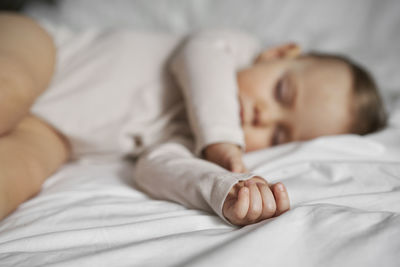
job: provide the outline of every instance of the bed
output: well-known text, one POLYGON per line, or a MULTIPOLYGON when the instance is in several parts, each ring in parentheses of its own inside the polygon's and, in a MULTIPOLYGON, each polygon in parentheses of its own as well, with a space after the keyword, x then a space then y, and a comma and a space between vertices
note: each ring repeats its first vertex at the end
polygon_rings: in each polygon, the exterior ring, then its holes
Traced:
POLYGON ((100 28, 121 27, 167 31, 183 34, 200 27, 227 26, 240 28, 260 36, 267 46, 289 40, 297 41, 307 50, 318 50, 348 54, 368 67, 375 74, 390 114, 389 126, 381 132, 362 137, 354 135, 323 137, 307 142, 289 144, 246 154, 245 162, 251 170, 273 181, 283 181, 287 187, 292 205, 292 209, 281 216, 240 228, 230 226, 216 216, 203 211, 188 209, 176 203, 153 199, 137 189, 132 176, 135 166, 134 161, 114 157, 102 158, 94 161, 85 157, 67 164, 46 181, 39 195, 21 205, 19 209, 0 223, 0 266, 325 266, 400 266, 400 22, 400 3, 394 0, 318 1, 245 1, 180 0, 157 2, 141 0, 131 1, 83 0, 79 1, 63 1, 53 5, 34 3, 26 8, 25 12, 38 19, 75 28, 100 28))

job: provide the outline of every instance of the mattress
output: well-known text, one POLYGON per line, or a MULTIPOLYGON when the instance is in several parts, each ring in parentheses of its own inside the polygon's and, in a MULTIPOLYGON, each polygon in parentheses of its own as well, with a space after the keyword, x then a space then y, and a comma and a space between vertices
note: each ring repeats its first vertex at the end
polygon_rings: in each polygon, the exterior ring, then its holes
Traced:
POLYGON ((0 223, 0 266, 378 266, 400 266, 400 135, 400 54, 398 50, 400 46, 400 4, 395 1, 284 1, 201 1, 166 1, 155 4, 149 1, 116 1, 112 3, 105 1, 84 0, 59 2, 58 6, 32 5, 25 11, 32 16, 55 24, 64 24, 74 28, 122 27, 169 31, 184 33, 200 27, 219 26, 230 26, 248 30, 260 36, 266 45, 294 39, 310 50, 336 51, 353 56, 358 61, 368 66, 376 76, 390 114, 390 124, 384 131, 362 137, 355 135, 344 135, 318 138, 307 142, 293 143, 245 154, 244 160, 249 169, 271 181, 282 181, 287 187, 292 206, 291 210, 278 217, 240 228, 228 225, 215 215, 203 211, 190 209, 176 203, 151 198, 136 188, 133 175, 135 166, 134 160, 115 157, 93 159, 94 155, 67 163, 45 182, 41 192, 0 223))

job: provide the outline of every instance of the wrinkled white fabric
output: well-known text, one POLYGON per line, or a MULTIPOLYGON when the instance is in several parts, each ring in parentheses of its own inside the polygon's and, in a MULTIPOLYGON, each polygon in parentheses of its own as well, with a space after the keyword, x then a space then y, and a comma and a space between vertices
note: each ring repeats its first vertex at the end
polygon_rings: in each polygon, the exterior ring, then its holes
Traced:
POLYGON ((40 116, 66 135, 71 144, 74 159, 97 153, 109 154, 120 153, 139 155, 140 159, 136 176, 137 183, 151 195, 161 199, 176 201, 187 206, 215 212, 226 220, 222 213, 223 202, 232 187, 236 182, 250 178, 252 174, 234 174, 209 162, 195 158, 193 153, 201 158, 201 151, 208 145, 220 142, 230 142, 245 147, 240 121, 236 73, 238 69, 251 63, 259 48, 257 40, 243 33, 227 30, 211 30, 193 34, 180 44, 177 37, 153 33, 137 33, 129 31, 105 31, 65 32, 67 39, 48 24, 43 24, 55 36, 59 55, 56 75, 50 87, 33 107, 33 113, 40 116), (195 147, 183 144, 195 140, 195 147), (176 141, 183 135, 184 142, 176 141), (172 139, 175 143, 162 144, 172 139), (142 155, 147 149, 152 151, 142 155), (192 139, 191 131, 196 136, 192 139))
POLYGON ((229 224, 231 223, 224 216, 222 210, 224 201, 230 190, 234 184, 241 180, 247 180, 255 175, 251 173, 232 173, 217 165, 202 159, 195 157, 190 151, 188 141, 183 138, 176 138, 175 140, 163 144, 151 151, 146 153, 139 158, 135 175, 135 181, 137 185, 151 196, 158 199, 171 200, 183 204, 187 207, 200 209, 218 214, 221 218, 229 224))
POLYGON ((380 133, 363 137, 349 135, 320 138, 310 142, 292 144, 247 154, 244 161, 253 172, 264 176, 271 181, 281 180, 287 186, 292 206, 290 211, 279 217, 242 228, 231 227, 216 216, 199 210, 188 209, 176 203, 153 199, 137 189, 132 183, 133 164, 112 156, 106 158, 99 152, 79 161, 69 163, 47 181, 39 195, 25 203, 12 215, 0 223, 0 266, 254 266, 330 266, 399 267, 400 241, 399 219, 400 209, 400 154, 400 108, 399 93, 400 31, 399 2, 395 0, 353 0, 318 1, 300 0, 276 1, 239 0, 163 1, 154 5, 153 1, 143 0, 127 1, 81 0, 77 1, 63 1, 58 9, 38 7, 31 13, 38 17, 50 18, 53 24, 69 23, 77 28, 128 26, 135 29, 173 30, 179 33, 203 26, 234 26, 256 33, 265 40, 273 40, 274 44, 292 40, 299 42, 304 48, 343 53, 351 56, 371 69, 384 93, 389 95, 391 126, 380 133), (102 161, 89 159, 95 156, 102 157, 102 161))
POLYGON ((96 30, 74 31, 63 26, 55 27, 45 21, 41 24, 53 35, 58 49, 56 72, 49 88, 40 97, 32 108, 32 112, 41 117, 65 134, 71 143, 73 158, 78 158, 82 155, 98 153, 109 154, 128 154, 138 155, 147 148, 163 142, 178 134, 195 135, 196 145, 194 153, 200 156, 203 148, 210 144, 223 141, 237 144, 244 148, 244 141, 240 123, 236 76, 237 70, 250 64, 259 50, 259 42, 253 37, 236 30, 205 30, 186 37, 169 34, 123 30, 96 30), (187 113, 191 124, 189 128, 187 113))
POLYGON ((172 60, 171 69, 182 87, 189 119, 195 136, 195 154, 201 156, 201 152, 207 145, 220 142, 225 142, 240 145, 244 152, 245 146, 243 132, 240 125, 238 95, 238 88, 236 74, 238 70, 249 65, 260 50, 260 44, 257 39, 241 32, 214 30, 208 30, 193 35, 184 43, 172 60))
POLYGON ((400 211, 400 155, 399 130, 392 128, 369 138, 353 136, 324 137, 311 142, 287 145, 247 154, 244 161, 256 173, 274 181, 282 181, 287 187, 291 201, 292 209, 279 217, 241 228, 231 227, 216 216, 197 209, 188 209, 176 203, 152 198, 136 188, 132 181, 132 174, 136 171, 133 162, 123 161, 117 158, 98 164, 79 162, 71 162, 62 168, 46 182, 41 193, 25 203, 13 214, 0 223, 0 266, 195 266, 266 266, 339 266, 398 266, 400 247, 399 215, 400 211), (358 144, 352 152, 348 148, 348 142, 358 144))
POLYGON ((188 131, 182 123, 171 124, 171 121, 185 115, 184 107, 179 88, 174 84, 164 66, 173 50, 179 42, 181 38, 169 34, 141 32, 135 32, 127 30, 96 30, 74 31, 61 27, 54 27, 48 23, 42 23, 54 37, 57 45, 57 65, 55 75, 49 88, 39 98, 33 107, 32 112, 46 121, 65 134, 71 143, 72 151, 72 158, 77 159, 83 155, 94 154, 123 154, 127 153, 138 154, 146 147, 160 142, 171 135, 178 128, 182 128, 182 132, 188 131))

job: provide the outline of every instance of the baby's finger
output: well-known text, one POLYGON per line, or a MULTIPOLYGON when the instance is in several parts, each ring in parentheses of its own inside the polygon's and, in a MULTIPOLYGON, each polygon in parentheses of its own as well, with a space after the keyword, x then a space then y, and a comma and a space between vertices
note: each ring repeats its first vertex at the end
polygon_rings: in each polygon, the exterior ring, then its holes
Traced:
POLYGON ((243 220, 248 212, 249 206, 250 197, 249 194, 249 189, 245 187, 241 187, 238 193, 238 197, 236 202, 233 206, 232 209, 231 216, 234 221, 236 221, 232 223, 239 224, 243 220))
POLYGON ((261 195, 257 186, 254 181, 250 180, 246 182, 246 186, 249 187, 250 191, 250 198, 249 209, 247 214, 246 217, 250 222, 255 222, 260 216, 262 212, 262 200, 261 195))
POLYGON ((276 211, 276 205, 274 196, 267 184, 257 183, 257 185, 261 194, 262 200, 263 205, 262 212, 260 219, 262 220, 270 218, 274 216, 276 211))
POLYGON ((278 216, 283 213, 290 209, 290 202, 287 191, 285 187, 282 183, 276 183, 278 184, 274 184, 271 188, 275 198, 277 209, 276 207, 276 211, 275 216, 278 216))

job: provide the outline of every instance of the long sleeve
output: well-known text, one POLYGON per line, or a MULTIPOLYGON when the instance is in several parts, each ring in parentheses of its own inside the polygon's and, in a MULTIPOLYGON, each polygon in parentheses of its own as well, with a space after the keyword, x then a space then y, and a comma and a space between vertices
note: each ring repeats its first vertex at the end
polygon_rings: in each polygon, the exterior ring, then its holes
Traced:
POLYGON ((209 144, 221 142, 227 142, 239 145, 244 151, 244 136, 240 124, 237 78, 236 74, 239 69, 251 63, 259 50, 259 42, 250 36, 241 32, 226 30, 209 30, 200 32, 189 37, 171 60, 170 69, 177 81, 183 92, 190 125, 194 134, 196 143, 194 151, 196 155, 201 156, 201 151, 209 144))
POLYGON ((189 208, 201 209, 210 212, 215 212, 226 222, 230 224, 223 215, 222 209, 225 198, 234 184, 241 180, 247 180, 255 175, 250 173, 243 174, 230 172, 215 164, 199 158, 190 152, 191 140, 181 137, 160 145, 143 154, 139 159, 136 166, 135 177, 135 183, 139 188, 153 197, 159 199, 164 199, 180 203, 189 208))

